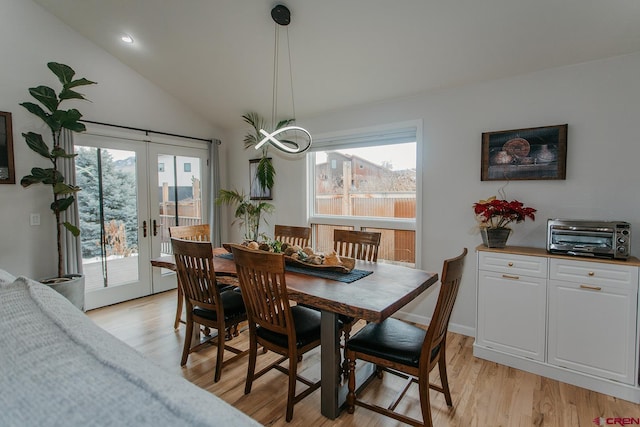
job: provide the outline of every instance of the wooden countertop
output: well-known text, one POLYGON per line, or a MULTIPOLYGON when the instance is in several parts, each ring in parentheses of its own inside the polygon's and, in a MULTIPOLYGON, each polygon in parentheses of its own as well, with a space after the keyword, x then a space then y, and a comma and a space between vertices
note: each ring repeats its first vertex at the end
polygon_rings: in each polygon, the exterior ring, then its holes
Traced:
POLYGON ((548 253, 545 248, 539 248, 519 246, 507 246, 504 248, 489 248, 483 245, 476 246, 476 251, 491 252, 509 254, 521 255, 536 256, 574 260, 579 261, 596 262, 621 265, 633 266, 640 267, 640 259, 632 256, 625 260, 616 259, 598 258, 575 256, 548 253))

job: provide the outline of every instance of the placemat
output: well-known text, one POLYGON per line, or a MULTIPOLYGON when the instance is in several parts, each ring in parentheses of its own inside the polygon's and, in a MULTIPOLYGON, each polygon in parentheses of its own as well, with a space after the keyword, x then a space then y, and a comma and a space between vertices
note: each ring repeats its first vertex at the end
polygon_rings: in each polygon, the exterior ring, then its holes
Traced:
MULTIPOLYGON (((350 272, 346 273, 328 270, 324 270, 286 265, 285 267, 286 271, 309 275, 342 282, 345 283, 351 283, 369 275, 373 273, 372 271, 354 269, 350 272)), ((233 259, 233 254, 229 253, 230 254, 221 254, 216 256, 227 259, 233 259)))

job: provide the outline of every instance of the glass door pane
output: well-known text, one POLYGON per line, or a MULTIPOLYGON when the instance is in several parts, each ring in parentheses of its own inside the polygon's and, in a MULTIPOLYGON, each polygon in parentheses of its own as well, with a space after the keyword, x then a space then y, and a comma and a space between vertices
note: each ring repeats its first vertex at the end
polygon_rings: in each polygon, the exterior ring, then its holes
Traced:
POLYGON ((149 251, 141 224, 148 220, 148 206, 144 165, 144 144, 99 138, 94 136, 82 136, 76 144, 76 172, 78 184, 82 190, 78 194, 83 264, 86 288, 86 307, 90 309, 150 294, 149 251))
MULTIPOLYGON (((208 174, 207 167, 208 153, 207 149, 167 146, 150 146, 150 159, 155 159, 156 171, 150 171, 150 177, 153 173, 157 180, 150 182, 150 192, 154 232, 152 234, 152 253, 161 256, 172 254, 169 232, 169 227, 180 225, 192 225, 205 223, 209 220, 205 215, 207 194, 206 187, 208 174)), ((174 273, 165 269, 153 268, 153 293, 175 288, 177 284, 174 273)))

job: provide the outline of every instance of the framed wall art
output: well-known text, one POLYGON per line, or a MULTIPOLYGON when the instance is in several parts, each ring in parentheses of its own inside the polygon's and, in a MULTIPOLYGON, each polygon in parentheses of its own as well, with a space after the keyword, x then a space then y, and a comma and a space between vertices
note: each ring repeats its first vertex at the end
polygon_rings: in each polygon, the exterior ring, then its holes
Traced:
MULTIPOLYGON (((271 189, 266 188, 262 189, 257 178, 257 174, 258 166, 260 159, 253 159, 249 160, 250 164, 250 200, 272 200, 271 189)), ((267 159, 271 162, 271 157, 267 159)))
POLYGON ((488 132, 482 133, 482 148, 481 181, 502 180, 566 180, 567 124, 560 125, 488 132))
POLYGON ((0 112, 0 184, 15 184, 15 175, 12 130, 11 112, 0 112))

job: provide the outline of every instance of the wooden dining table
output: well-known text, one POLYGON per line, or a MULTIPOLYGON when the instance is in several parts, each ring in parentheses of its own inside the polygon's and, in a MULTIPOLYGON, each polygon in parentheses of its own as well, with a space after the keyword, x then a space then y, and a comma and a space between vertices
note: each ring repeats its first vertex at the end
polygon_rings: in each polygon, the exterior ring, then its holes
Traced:
MULTIPOLYGON (((355 269, 370 271, 373 273, 349 283, 345 283, 300 272, 287 271, 285 277, 290 300, 317 308, 321 311, 321 414, 330 419, 336 419, 346 398, 347 390, 346 384, 341 384, 339 372, 340 362, 340 334, 338 320, 340 314, 372 322, 382 322, 438 281, 437 273, 381 262, 371 262, 356 260, 355 269)), ((235 262, 227 257, 214 256, 214 267, 218 273, 235 274, 235 262)), ((150 260, 153 266, 175 269, 175 263, 172 256, 164 256, 150 260)), ((358 373, 359 383, 365 380, 374 371, 361 369, 358 373)), ((229 254, 224 248, 213 248, 215 255, 229 254)))

